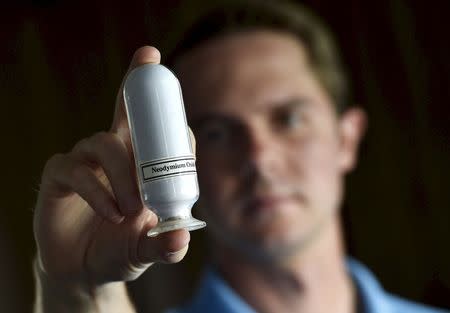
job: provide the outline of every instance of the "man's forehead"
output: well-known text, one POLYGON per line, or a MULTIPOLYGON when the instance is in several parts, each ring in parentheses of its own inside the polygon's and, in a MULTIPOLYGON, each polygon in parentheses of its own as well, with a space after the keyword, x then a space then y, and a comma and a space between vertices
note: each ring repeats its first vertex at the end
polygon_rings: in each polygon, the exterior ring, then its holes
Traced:
POLYGON ((200 69, 202 73, 211 75, 220 70, 220 74, 227 73, 225 69, 239 69, 248 64, 259 62, 263 63, 267 58, 271 58, 272 62, 276 62, 278 56, 280 62, 288 58, 292 66, 306 64, 306 55, 303 46, 299 40, 289 33, 260 29, 262 30, 243 31, 229 34, 213 38, 201 43, 180 57, 176 63, 175 67, 181 76, 188 76, 197 75, 200 69))
MULTIPOLYGON (((176 65, 176 70, 181 81, 184 95, 189 112, 205 105, 219 106, 226 103, 235 103, 241 101, 258 101, 257 97, 266 97, 265 92, 273 97, 281 97, 293 88, 301 88, 302 80, 309 79, 312 74, 307 64, 305 50, 299 41, 291 34, 266 30, 242 32, 215 38, 201 44, 181 57, 176 65)), ((276 102, 275 98, 267 101, 276 102)))

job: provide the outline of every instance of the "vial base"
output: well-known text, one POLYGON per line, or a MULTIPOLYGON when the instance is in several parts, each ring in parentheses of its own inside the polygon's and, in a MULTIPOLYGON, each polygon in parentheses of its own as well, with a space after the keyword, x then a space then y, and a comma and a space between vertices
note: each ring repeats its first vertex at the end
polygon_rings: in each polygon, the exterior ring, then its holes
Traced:
POLYGON ((189 231, 192 231, 206 227, 206 222, 202 221, 191 216, 189 217, 175 217, 169 218, 165 220, 160 220, 156 226, 148 231, 147 234, 148 237, 154 237, 162 233, 171 231, 179 229, 185 229, 189 231))

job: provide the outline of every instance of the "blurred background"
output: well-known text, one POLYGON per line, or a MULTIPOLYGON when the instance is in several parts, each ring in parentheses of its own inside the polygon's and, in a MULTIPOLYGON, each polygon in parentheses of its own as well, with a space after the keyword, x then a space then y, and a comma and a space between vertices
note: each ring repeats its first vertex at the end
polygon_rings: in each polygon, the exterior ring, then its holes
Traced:
MULTIPOLYGON (((450 108, 450 41, 448 36, 450 1, 436 1, 382 0, 378 1, 346 0, 338 1, 302 0, 324 18, 336 35, 351 75, 356 102, 368 111, 369 129, 362 147, 360 163, 356 171, 348 177, 347 194, 343 211, 349 253, 368 265, 375 273, 387 290, 420 302, 450 308, 450 108)), ((48 1, 23 1, 14 5, 2 3, 0 7, 2 26, 0 33, 0 92, 2 104, 1 123, 1 168, 0 271, 0 304, 2 312, 30 312, 34 290, 31 265, 35 252, 32 228, 32 215, 43 164, 55 152, 67 152, 79 139, 109 128, 117 90, 135 49, 146 44, 160 46, 173 25, 180 0, 128 1, 48 1)), ((192 233, 191 249, 186 259, 178 265, 157 266, 129 285, 132 295, 142 312, 155 312, 184 300, 191 292, 200 273, 206 252, 204 231, 192 233)))

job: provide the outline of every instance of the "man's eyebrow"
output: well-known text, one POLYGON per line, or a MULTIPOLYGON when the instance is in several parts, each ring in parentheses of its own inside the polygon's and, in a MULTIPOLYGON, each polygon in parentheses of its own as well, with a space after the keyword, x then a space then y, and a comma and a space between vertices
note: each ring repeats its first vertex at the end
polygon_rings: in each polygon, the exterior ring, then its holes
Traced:
POLYGON ((200 116, 193 118, 188 121, 191 128, 198 128, 202 126, 207 122, 215 121, 228 124, 237 124, 237 123, 236 119, 226 114, 222 113, 205 113, 200 116))
POLYGON ((303 107, 307 106, 310 102, 308 98, 300 96, 296 96, 296 97, 289 98, 285 100, 280 101, 275 103, 274 107, 276 108, 289 107, 296 107, 300 106, 303 107))
MULTIPOLYGON (((232 116, 226 113, 206 112, 199 116, 189 119, 188 123, 191 128, 196 128, 200 127, 207 122, 216 121, 232 125, 239 124, 237 120, 232 116)), ((273 110, 278 110, 291 107, 306 107, 310 101, 307 97, 300 96, 296 96, 280 101, 275 101, 273 104, 273 110)))

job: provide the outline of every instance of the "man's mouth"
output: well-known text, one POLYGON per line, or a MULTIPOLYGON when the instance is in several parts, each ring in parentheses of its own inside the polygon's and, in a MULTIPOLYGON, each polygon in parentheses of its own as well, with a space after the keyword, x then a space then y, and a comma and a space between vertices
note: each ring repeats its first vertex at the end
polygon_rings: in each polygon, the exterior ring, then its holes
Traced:
POLYGON ((284 195, 266 195, 262 196, 257 196, 252 198, 249 203, 250 206, 260 207, 269 209, 274 208, 284 202, 288 201, 291 197, 284 195))
POLYGON ((250 217, 254 217, 258 216, 262 214, 268 214, 270 215, 282 209, 288 202, 292 201, 292 196, 286 195, 282 195, 273 194, 269 195, 254 196, 249 198, 249 200, 244 207, 244 212, 246 216, 250 217))
POLYGON ((292 212, 287 212, 299 206, 306 205, 306 200, 304 190, 297 184, 290 184, 274 183, 253 190, 249 190, 240 195, 234 206, 240 214, 244 217, 252 219, 253 218, 259 219, 272 218, 276 216, 290 216, 292 212))

